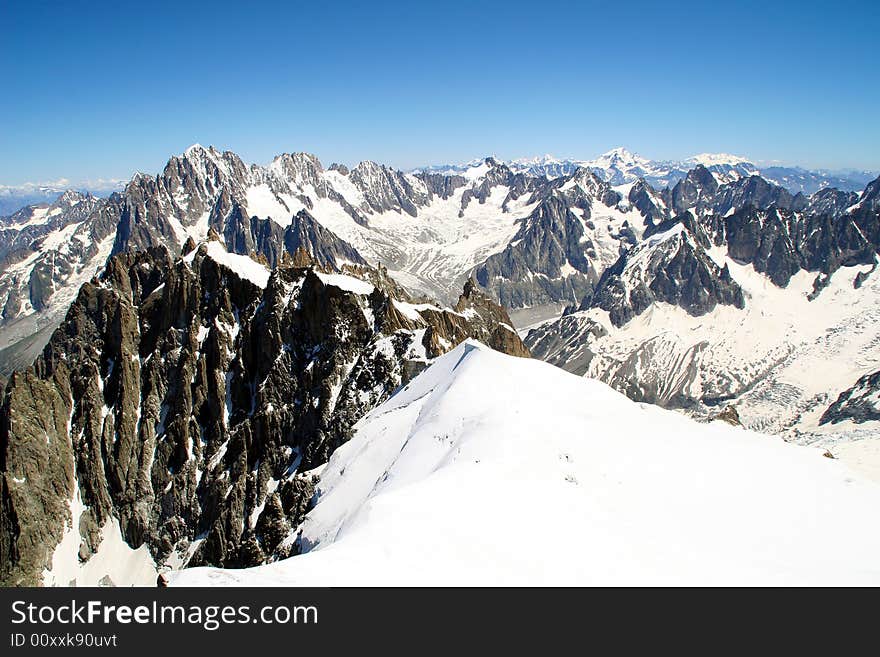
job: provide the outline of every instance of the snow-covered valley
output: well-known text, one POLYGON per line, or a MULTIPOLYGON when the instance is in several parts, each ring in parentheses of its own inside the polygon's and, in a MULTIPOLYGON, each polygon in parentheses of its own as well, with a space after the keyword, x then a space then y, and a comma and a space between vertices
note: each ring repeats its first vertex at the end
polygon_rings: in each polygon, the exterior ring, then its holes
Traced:
POLYGON ((742 420, 750 429, 808 440, 818 440, 845 433, 876 434, 874 426, 842 432, 840 427, 818 425, 824 410, 865 372, 880 369, 880 313, 880 275, 866 267, 844 267, 833 274, 820 302, 808 300, 814 276, 801 271, 785 289, 778 288, 749 265, 740 265, 725 257, 733 277, 747 293, 745 309, 719 305, 710 313, 696 317, 670 304, 658 303, 624 325, 615 329, 602 309, 590 309, 536 327, 534 342, 561 333, 568 337, 540 354, 544 359, 588 377, 600 379, 638 399, 683 408, 704 418, 728 404, 736 405, 742 420), (716 399, 711 406, 686 404, 687 400, 716 399), (861 273, 867 277, 859 289, 853 288, 853 280, 861 273))

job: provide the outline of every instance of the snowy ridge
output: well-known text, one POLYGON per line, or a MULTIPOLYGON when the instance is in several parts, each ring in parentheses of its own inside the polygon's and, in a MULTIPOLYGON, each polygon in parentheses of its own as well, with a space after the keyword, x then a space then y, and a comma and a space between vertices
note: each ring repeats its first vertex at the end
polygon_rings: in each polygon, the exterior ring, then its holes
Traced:
MULTIPOLYGON (((205 244, 206 253, 210 258, 229 269, 241 278, 248 281, 261 288, 265 288, 271 273, 266 266, 246 256, 228 252, 222 244, 213 240, 205 244)), ((192 263, 196 254, 196 249, 184 258, 185 262, 192 263)))
POLYGON ((822 452, 728 426, 724 423, 700 424, 673 412, 634 403, 599 382, 574 377, 544 363, 506 357, 469 340, 449 353, 356 425, 356 436, 336 451, 321 476, 318 501, 301 528, 304 554, 246 571, 197 568, 173 573, 171 585, 646 585, 880 584, 880 530, 869 519, 880 502, 880 486, 853 473, 843 463, 822 457, 822 452))

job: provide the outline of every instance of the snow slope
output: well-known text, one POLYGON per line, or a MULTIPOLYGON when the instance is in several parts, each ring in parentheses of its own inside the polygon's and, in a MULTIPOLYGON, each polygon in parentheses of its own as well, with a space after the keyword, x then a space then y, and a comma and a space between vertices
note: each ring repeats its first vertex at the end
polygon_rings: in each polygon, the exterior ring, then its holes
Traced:
POLYGON ((720 423, 701 424, 676 413, 632 402, 599 382, 576 377, 545 363, 504 356, 470 340, 457 347, 357 425, 355 437, 336 451, 321 476, 318 502, 301 527, 304 554, 272 564, 246 570, 190 569, 171 574, 172 585, 661 585, 880 584, 880 528, 872 520, 880 503, 880 487, 817 451, 720 423))
MULTIPOLYGON (((874 436, 877 427, 866 425, 849 429, 841 425, 818 425, 822 414, 839 394, 864 374, 880 368, 877 346, 880 341, 880 273, 867 266, 844 267, 835 272, 817 299, 809 300, 816 274, 802 271, 795 275, 785 289, 775 286, 767 277, 727 256, 724 249, 715 247, 707 253, 720 266, 726 266, 745 294, 745 309, 720 304, 712 312, 696 317, 677 306, 659 302, 621 327, 613 327, 606 312, 595 307, 540 326, 527 342, 532 345, 543 335, 558 334, 564 336, 543 359, 589 377, 599 379, 635 398, 673 407, 684 406, 697 416, 712 415, 725 405, 734 404, 744 425, 754 430, 783 435, 796 440, 829 447, 840 441, 874 436), (717 399, 720 406, 701 406, 702 399, 717 399), (857 290, 853 283, 859 273, 866 278, 857 290)), ((629 268, 638 272, 638 257, 629 268)))
MULTIPOLYGON (((207 255, 220 264, 230 269, 243 279, 247 280, 261 288, 265 288, 270 276, 269 268, 247 256, 228 252, 220 242, 211 240, 206 243, 207 255)), ((191 262, 195 255, 195 251, 187 255, 187 261, 191 262)))
POLYGON ((123 540, 118 519, 112 518, 102 527, 100 543, 96 552, 85 562, 81 562, 78 557, 81 543, 80 520, 86 509, 80 497, 79 486, 75 486, 74 496, 70 501, 71 519, 61 541, 53 552, 52 568, 43 572, 43 586, 115 586, 119 585, 142 586, 155 586, 157 569, 146 543, 134 550, 123 540))

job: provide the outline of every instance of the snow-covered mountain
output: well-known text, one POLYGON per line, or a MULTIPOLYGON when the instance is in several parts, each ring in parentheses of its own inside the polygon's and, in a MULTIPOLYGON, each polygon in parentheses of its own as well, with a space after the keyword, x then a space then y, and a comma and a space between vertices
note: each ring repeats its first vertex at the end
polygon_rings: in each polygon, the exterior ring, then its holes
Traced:
POLYGON ((510 165, 490 157, 452 169, 404 173, 369 160, 351 168, 323 164, 310 153, 281 154, 266 166, 245 163, 234 153, 195 145, 171 159, 157 176, 140 174, 107 199, 72 192, 0 219, 0 371, 20 370, 1 382, 0 441, 5 469, 0 478, 0 552, 4 582, 88 582, 120 575, 106 564, 120 560, 148 578, 159 565, 248 566, 282 558, 304 544, 287 540, 308 509, 313 479, 304 472, 320 465, 350 436, 353 424, 436 358, 470 336, 511 354, 528 354, 502 305, 519 310, 518 322, 539 324, 525 338, 534 355, 568 371, 602 380, 634 400, 674 408, 701 419, 720 417, 795 440, 845 449, 842 441, 874 434, 880 420, 880 340, 873 312, 880 294, 876 266, 880 243, 880 178, 858 192, 828 189, 806 195, 775 184, 735 156, 696 155, 682 175, 618 148, 587 166, 568 167, 550 158, 510 165), (646 175, 666 177, 654 187, 646 175))
POLYGON ((109 202, 91 195, 69 191, 63 193, 53 203, 29 206, 8 217, 0 218, 0 374, 28 365, 42 349, 83 283, 89 280, 106 261, 112 250, 117 220, 113 214, 106 211, 109 202))
POLYGON ((876 432, 876 418, 869 413, 845 414, 843 400, 834 411, 830 405, 859 381, 860 394, 850 391, 865 402, 865 389, 880 360, 880 325, 874 311, 880 299, 880 282, 876 271, 880 222, 880 178, 858 195, 836 192, 794 197, 756 176, 720 186, 706 169, 697 168, 652 207, 658 221, 645 231, 643 240, 620 256, 575 310, 530 332, 526 341, 534 355, 572 371, 606 381, 634 399, 685 410, 699 416, 711 416, 727 406, 735 407, 744 426, 808 441, 834 441, 876 432))
POLYGON ((582 163, 574 160, 559 159, 552 155, 546 154, 547 155, 530 158, 523 158, 511 160, 508 164, 514 171, 526 173, 537 176, 544 176, 551 179, 572 174, 575 170, 583 165, 582 163))
POLYGON ((470 272, 481 266, 486 289, 504 304, 515 307, 577 302, 602 269, 589 261, 615 258, 619 243, 632 239, 628 226, 644 223, 624 199, 580 170, 555 180, 522 174, 489 157, 450 175, 435 173, 406 174, 373 162, 363 162, 351 169, 334 165, 327 169, 312 154, 282 154, 266 167, 245 164, 236 154, 196 145, 171 158, 159 176, 136 175, 123 192, 72 207, 32 206, 0 221, 0 308, 0 372, 28 362, 46 341, 81 284, 96 273, 110 254, 162 244, 177 254, 188 239, 203 240, 211 230, 236 254, 262 253, 271 266, 301 245, 324 264, 369 263, 386 267, 391 276, 413 292, 453 302, 470 272), (570 228, 571 248, 559 250, 553 241, 531 243, 549 218, 570 228), (585 256, 577 246, 578 239, 593 244, 585 256), (508 254, 489 262, 508 248, 508 254))
MULTIPOLYGON (((604 329, 611 343, 641 313, 669 303, 692 317, 710 314, 719 306, 747 311, 754 302, 736 267, 744 263, 795 298, 799 293, 788 282, 811 274, 811 307, 822 317, 823 289, 840 267, 872 266, 880 243, 880 223, 873 199, 876 181, 861 194, 827 189, 812 195, 794 194, 758 175, 747 175, 749 164, 734 156, 702 154, 676 184, 658 189, 643 178, 625 183, 595 171, 629 172, 628 176, 663 173, 657 165, 619 148, 592 162, 595 168, 578 167, 555 177, 537 175, 489 157, 448 172, 404 173, 373 162, 325 168, 315 156, 303 153, 281 154, 267 166, 245 164, 236 154, 196 145, 171 158, 159 176, 136 175, 123 192, 106 199, 68 194, 56 204, 28 208, 0 222, 0 308, 0 371, 27 364, 43 347, 80 287, 105 265, 107 254, 163 246, 176 256, 188 241, 216 237, 230 253, 260 257, 273 267, 303 247, 320 265, 337 270, 348 264, 379 266, 411 293, 454 304, 463 284, 471 275, 484 292, 507 307, 518 310, 517 322, 524 325, 559 315, 565 306, 607 315, 606 325, 585 324, 575 331, 571 317, 559 319, 558 330, 545 326, 546 338, 530 338, 538 355, 576 372, 585 372, 583 344, 604 329)), ((740 385, 701 395, 653 391, 648 366, 607 366, 595 374, 639 398, 688 408, 739 393, 750 379, 729 373, 740 385)), ((872 370, 862 369, 843 387, 829 386, 825 393, 833 398, 872 370)), ((670 353, 658 353, 653 367, 662 369, 670 353)), ((868 299, 869 290, 859 288, 854 299, 868 299)), ((531 166, 558 164, 545 157, 531 166)), ((746 414, 746 423, 766 421, 746 414)))
MULTIPOLYGON (((760 166, 740 156, 720 153, 702 153, 680 161, 670 160, 650 160, 619 146, 591 160, 560 159, 550 155, 512 160, 509 164, 514 171, 552 178, 570 174, 578 167, 589 168, 603 180, 613 185, 621 185, 633 183, 642 178, 657 190, 673 186, 698 165, 705 166, 721 184, 752 175, 760 175, 769 181, 787 189, 794 194, 799 192, 809 195, 826 188, 836 188, 843 191, 859 191, 877 176, 876 172, 849 170, 836 171, 816 170, 775 165, 760 166)), ((455 167, 447 166, 446 170, 455 171, 455 167)))
POLYGON ((511 358, 469 341, 444 356, 356 425, 354 438, 338 449, 320 475, 315 506, 286 540, 298 545, 303 554, 245 571, 197 568, 170 574, 171 585, 291 585, 298 586, 407 585, 867 585, 880 583, 880 531, 872 519, 880 502, 880 487, 815 449, 796 446, 717 421, 706 425, 654 406, 634 403, 597 381, 579 378, 540 362, 511 358))

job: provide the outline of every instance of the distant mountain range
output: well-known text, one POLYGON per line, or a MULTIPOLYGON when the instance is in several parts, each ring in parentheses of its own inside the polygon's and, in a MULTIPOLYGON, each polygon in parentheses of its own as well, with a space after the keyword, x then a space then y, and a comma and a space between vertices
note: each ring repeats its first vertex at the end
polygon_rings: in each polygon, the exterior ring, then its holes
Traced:
MULTIPOLYGON (((620 147, 607 152, 592 160, 560 159, 550 155, 506 161, 513 171, 554 178, 571 174, 578 167, 588 168, 604 181, 614 185, 633 183, 642 178, 657 189, 673 186, 697 165, 703 165, 724 182, 751 175, 759 175, 793 193, 801 192, 808 195, 825 188, 831 187, 846 191, 859 191, 879 173, 849 169, 836 171, 824 170, 809 170, 798 166, 758 165, 745 158, 727 154, 703 153, 681 161, 663 160, 650 160, 620 147)), ((475 165, 473 161, 465 164, 439 165, 418 169, 425 172, 458 174, 475 165)))
MULTIPOLYGON (((758 174, 794 193, 811 194, 823 188, 832 187, 845 191, 858 191, 880 173, 853 169, 831 170, 811 170, 795 166, 757 165, 744 158, 727 154, 700 154, 682 161, 649 160, 620 147, 591 160, 561 159, 549 155, 505 161, 512 171, 553 178, 571 174, 578 167, 590 168, 603 180, 614 185, 630 183, 643 176, 654 188, 672 186, 698 164, 702 164, 718 175, 731 179, 748 175, 758 174)), ((98 196, 105 196, 123 189, 127 181, 123 179, 108 179, 72 184, 65 180, 48 183, 28 183, 21 185, 0 185, 0 216, 8 215, 28 205, 54 202, 64 191, 73 190, 98 196)), ((428 166, 413 170, 434 173, 458 174, 482 163, 481 159, 467 163, 428 166)))
POLYGON ((120 191, 127 181, 123 180, 102 180, 73 185, 64 179, 50 183, 28 183, 21 185, 0 185, 0 216, 9 215, 26 206, 35 204, 52 203, 62 194, 66 191, 73 190, 100 196, 105 196, 115 191, 120 191))

